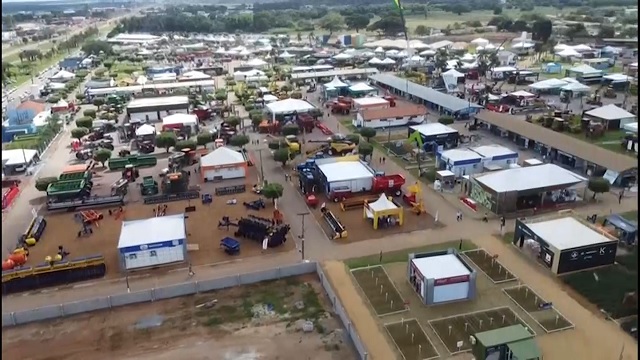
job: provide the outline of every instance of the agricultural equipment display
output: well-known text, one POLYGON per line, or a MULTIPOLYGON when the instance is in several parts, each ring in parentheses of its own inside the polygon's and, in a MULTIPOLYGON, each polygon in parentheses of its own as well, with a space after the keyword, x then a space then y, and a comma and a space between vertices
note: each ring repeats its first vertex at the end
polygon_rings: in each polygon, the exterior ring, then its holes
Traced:
POLYGON ((258 211, 262 209, 265 209, 266 205, 263 199, 259 197, 259 199, 249 202, 242 202, 245 207, 245 208, 253 210, 258 211))
POLYGON ((18 185, 13 185, 7 189, 3 189, 2 198, 2 210, 9 208, 20 192, 20 187, 19 189, 18 185))
POLYGON ((22 267, 12 270, 3 271, 2 276, 2 292, 4 295, 36 290, 47 287, 64 285, 93 279, 102 278, 106 272, 106 266, 104 256, 93 256, 69 260, 62 263, 45 264, 34 267, 22 267))
POLYGON ((128 192, 128 186, 129 182, 126 178, 122 178, 114 182, 111 186, 111 196, 125 196, 128 192))
POLYGON ((337 101, 333 101, 335 102, 330 103, 330 109, 332 113, 337 114, 343 115, 347 115, 350 113, 351 109, 351 105, 346 103, 344 103, 337 101))
POLYGON ((77 180, 59 181, 49 184, 46 192, 49 200, 62 201, 72 199, 79 199, 86 198, 90 196, 93 184, 89 181, 82 179, 77 180))
POLYGON ((149 196, 156 195, 160 192, 159 191, 158 183, 154 180, 153 176, 147 176, 143 177, 142 182, 140 185, 141 195, 144 196, 149 196))
POLYGON ((334 240, 347 238, 348 233, 345 227, 335 215, 329 210, 323 207, 321 210, 323 218, 328 225, 332 232, 331 238, 334 240))
POLYGON ((215 188, 215 196, 219 196, 232 195, 238 194, 246 192, 246 185, 241 185, 229 186, 223 187, 219 187, 215 188))
POLYGON ((115 196, 91 197, 84 199, 69 200, 56 202, 52 201, 47 201, 47 209, 50 211, 74 211, 78 209, 87 208, 114 207, 124 205, 124 197, 120 195, 121 196, 115 196))
POLYGON ((157 165, 157 159, 155 156, 147 155, 133 155, 128 157, 120 158, 115 158, 109 159, 108 164, 109 170, 117 170, 124 169, 128 165, 132 165, 137 168, 146 167, 152 167, 157 165))
POLYGON ((136 182, 137 178, 140 176, 139 171, 137 168, 130 164, 127 164, 122 172, 122 178, 127 179, 128 182, 136 182))
POLYGON ((91 171, 83 171, 81 172, 69 172, 60 174, 58 178, 59 181, 82 180, 89 181, 93 180, 92 179, 92 175, 93 175, 91 171))
POLYGON ((326 154, 330 156, 344 155, 351 154, 355 152, 357 148, 356 144, 338 135, 333 135, 330 139, 326 140, 311 140, 307 142, 312 143, 317 143, 322 144, 310 150, 306 151, 306 155, 309 156, 319 153, 326 154))
POLYGON ((228 237, 226 237, 220 241, 220 247, 229 255, 238 255, 240 252, 240 244, 238 240, 228 237))
POLYGON ((47 225, 47 222, 45 218, 41 216, 37 216, 32 220, 24 233, 20 237, 18 241, 18 245, 21 246, 25 245, 28 246, 35 246, 42 236, 47 225))
POLYGON ((274 225, 274 221, 270 219, 249 215, 247 218, 241 218, 238 222, 238 228, 234 235, 237 237, 242 237, 260 242, 262 243, 263 249, 277 247, 285 243, 290 229, 290 225, 274 225))
POLYGON ((94 210, 86 210, 80 212, 76 214, 77 219, 81 221, 83 225, 97 225, 99 221, 103 219, 104 218, 102 213, 99 213, 94 210))
POLYGON ((342 211, 347 211, 364 207, 364 203, 370 203, 374 202, 380 198, 376 195, 371 195, 369 196, 359 197, 355 198, 347 199, 340 203, 340 207, 342 211))
POLYGON ((590 105, 601 106, 603 105, 600 95, 596 93, 592 93, 586 100, 586 104, 590 105))
POLYGON ((606 98, 614 99, 617 98, 617 94, 614 88, 610 86, 605 89, 602 95, 603 96, 606 98))
POLYGON ((197 106, 192 112, 192 114, 196 115, 198 119, 199 122, 203 122, 210 119, 213 115, 213 112, 211 108, 201 106, 197 106))
POLYGON ((408 187, 408 193, 402 196, 404 202, 411 207, 411 211, 416 214, 420 215, 426 212, 424 205, 424 201, 423 199, 421 186, 416 182, 415 184, 408 187))

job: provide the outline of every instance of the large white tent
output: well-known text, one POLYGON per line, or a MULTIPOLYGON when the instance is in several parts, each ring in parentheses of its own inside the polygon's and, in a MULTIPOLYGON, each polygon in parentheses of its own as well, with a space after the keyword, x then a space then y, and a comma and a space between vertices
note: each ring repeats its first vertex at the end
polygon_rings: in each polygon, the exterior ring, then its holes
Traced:
POLYGON ((342 53, 333 57, 334 59, 339 60, 347 60, 352 58, 352 55, 350 55, 346 53, 342 53))
POLYGON ((583 75, 591 75, 598 74, 602 73, 602 71, 585 64, 581 64, 568 70, 570 72, 577 73, 583 75))
POLYGON ((247 50, 248 49, 245 49, 241 50, 238 54, 238 55, 243 56, 247 56, 251 55, 251 51, 247 50))
POLYGON ((246 65, 252 67, 262 67, 268 65, 268 63, 261 59, 255 58, 246 62, 246 65))
POLYGON ((473 40, 469 43, 480 46, 485 46, 489 44, 490 42, 489 40, 482 38, 477 38, 473 40))
POLYGON ((388 210, 398 209, 398 207, 393 201, 389 200, 385 194, 381 194, 379 198, 375 202, 369 203, 365 209, 368 218, 374 218, 375 216, 374 212, 380 212, 388 210))
POLYGON ((324 84, 325 88, 337 88, 348 87, 349 85, 340 80, 336 75, 329 83, 324 84))
POLYGON ((373 65, 378 65, 382 64, 382 60, 381 60, 378 58, 375 57, 371 59, 368 62, 368 64, 373 65))
POLYGON ((296 112, 301 113, 310 111, 316 108, 309 102, 303 100, 290 98, 283 100, 274 102, 266 105, 267 110, 273 115, 284 114, 290 114, 296 112))
POLYGON ((577 52, 585 52, 592 51, 592 48, 589 46, 584 44, 581 44, 570 47, 577 52))
POLYGON ((545 90, 558 89, 568 84, 567 82, 557 79, 555 79, 551 78, 546 80, 540 81, 533 84, 529 85, 530 88, 537 90, 545 90))
POLYGON ((182 124, 186 126, 191 125, 197 125, 198 119, 196 115, 192 114, 187 114, 179 113, 164 117, 162 120, 163 125, 171 125, 182 124))
POLYGON ((567 58, 572 57, 581 57, 581 54, 575 50, 571 48, 566 48, 562 50, 557 52, 556 55, 558 56, 567 58))
POLYGON ((609 104, 586 112, 584 115, 590 116, 605 120, 612 120, 631 119, 635 118, 635 115, 613 104, 609 104))
POLYGON ((69 80, 75 78, 75 74, 64 70, 61 70, 51 77, 50 79, 55 80, 69 80))
POLYGON ((200 165, 203 181, 209 181, 231 179, 244 178, 246 175, 247 162, 243 154, 227 147, 221 147, 200 158, 200 165))
POLYGON ((375 88, 374 88, 369 85, 365 83, 358 83, 349 87, 349 91, 354 92, 368 92, 375 91, 375 88))
POLYGON ((202 80, 211 79, 211 76, 199 71, 188 71, 183 74, 180 79, 182 80, 191 81, 202 80))
POLYGON ((589 86, 582 84, 578 82, 571 82, 566 85, 561 87, 560 89, 564 91, 570 91, 574 93, 587 93, 591 90, 589 86))
POLYGON ((2 160, 5 166, 15 166, 27 164, 31 162, 35 158, 38 153, 38 150, 24 149, 11 149, 9 150, 2 150, 2 160))
POLYGON ((145 124, 136 129, 135 134, 137 136, 147 136, 152 135, 156 133, 156 131, 155 127, 149 124, 145 124))
POLYGON ((451 69, 441 74, 444 78, 444 76, 449 76, 458 78, 466 76, 464 74, 454 69, 451 69))
POLYGON ((291 54, 285 50, 282 54, 278 55, 279 58, 287 59, 295 57, 296 56, 291 54))
POLYGON ((386 65, 392 65, 396 64, 396 61, 393 60, 389 58, 386 58, 382 60, 381 64, 386 65))

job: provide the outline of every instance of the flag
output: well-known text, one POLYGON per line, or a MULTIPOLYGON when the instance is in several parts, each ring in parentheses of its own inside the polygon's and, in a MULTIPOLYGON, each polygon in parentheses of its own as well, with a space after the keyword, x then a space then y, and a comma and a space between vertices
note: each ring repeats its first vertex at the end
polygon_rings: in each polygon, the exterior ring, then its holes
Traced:
POLYGON ((402 10, 403 9, 401 4, 400 1, 401 0, 393 0, 397 8, 402 10))

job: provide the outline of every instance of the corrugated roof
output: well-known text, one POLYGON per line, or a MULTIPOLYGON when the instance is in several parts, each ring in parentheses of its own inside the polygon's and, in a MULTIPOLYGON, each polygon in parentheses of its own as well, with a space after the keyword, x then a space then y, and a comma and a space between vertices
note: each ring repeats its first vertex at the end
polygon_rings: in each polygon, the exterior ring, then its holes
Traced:
POLYGON ((508 344, 508 346, 513 355, 513 359, 536 359, 541 358, 541 353, 536 343, 533 339, 524 340, 508 344))
POLYGON ((18 110, 31 110, 36 114, 40 113, 46 110, 46 105, 44 102, 40 102, 31 100, 27 100, 19 104, 17 107, 18 110))
POLYGON ((617 172, 621 172, 638 167, 637 159, 602 148, 590 143, 563 134, 546 128, 542 126, 534 124, 518 119, 511 115, 488 111, 482 111, 475 116, 478 120, 521 135, 531 140, 538 142, 606 168, 617 172))
POLYGON ((395 107, 379 108, 373 108, 365 109, 361 110, 361 115, 365 121, 394 118, 400 117, 415 116, 425 115, 427 111, 425 107, 419 105, 407 103, 395 107))
POLYGON ((525 327, 520 324, 514 325, 497 329, 476 333, 475 336, 478 341, 479 342, 486 347, 516 342, 532 338, 534 336, 525 327))
POLYGON ((371 75, 370 79, 374 81, 396 89, 405 92, 413 96, 442 107, 452 112, 456 112, 464 109, 473 108, 480 108, 481 106, 448 94, 443 93, 433 89, 398 77, 393 75, 383 74, 376 75, 371 75))

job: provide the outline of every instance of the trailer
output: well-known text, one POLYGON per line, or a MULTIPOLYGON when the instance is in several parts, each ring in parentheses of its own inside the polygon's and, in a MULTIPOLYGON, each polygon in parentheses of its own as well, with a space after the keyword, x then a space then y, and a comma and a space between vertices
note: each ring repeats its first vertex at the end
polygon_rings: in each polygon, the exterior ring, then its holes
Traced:
POLYGON ((113 158, 108 161, 109 170, 119 170, 124 169, 127 165, 131 165, 135 167, 152 167, 157 165, 157 158, 152 155, 133 155, 123 158, 113 158))
POLYGON ((124 196, 120 195, 112 196, 94 197, 83 199, 63 201, 58 202, 50 201, 46 204, 49 211, 74 211, 78 209, 89 208, 111 207, 124 206, 124 196))
POLYGON ((92 176, 92 172, 90 171, 85 171, 81 172, 76 172, 64 173, 60 174, 58 180, 61 181, 78 180, 82 180, 91 181, 92 176))
POLYGON ((58 200, 81 199, 90 196, 92 185, 91 183, 83 179, 73 180, 59 181, 49 184, 46 192, 48 197, 58 200))

